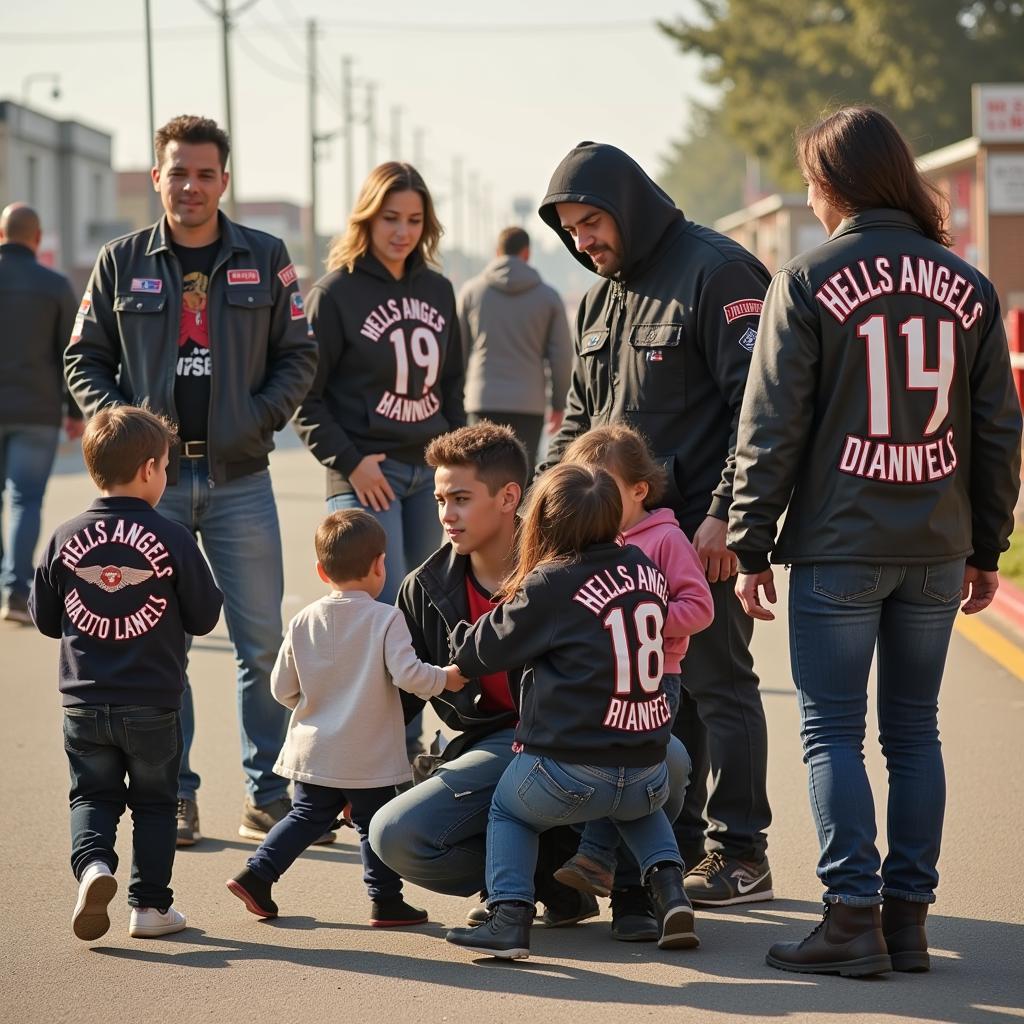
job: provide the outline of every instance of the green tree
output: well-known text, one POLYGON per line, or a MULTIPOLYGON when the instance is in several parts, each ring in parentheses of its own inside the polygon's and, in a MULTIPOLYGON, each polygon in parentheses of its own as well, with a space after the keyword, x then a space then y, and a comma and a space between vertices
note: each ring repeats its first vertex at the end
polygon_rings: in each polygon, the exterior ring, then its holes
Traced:
POLYGON ((721 88, 721 129, 743 150, 759 157, 773 179, 786 189, 800 187, 793 154, 793 129, 844 103, 868 102, 881 108, 891 115, 920 153, 971 134, 970 85, 975 81, 1017 81, 1024 78, 1021 44, 1024 33, 1024 0, 802 0, 698 0, 701 17, 659 25, 684 51, 698 53, 708 61, 704 79, 721 88))

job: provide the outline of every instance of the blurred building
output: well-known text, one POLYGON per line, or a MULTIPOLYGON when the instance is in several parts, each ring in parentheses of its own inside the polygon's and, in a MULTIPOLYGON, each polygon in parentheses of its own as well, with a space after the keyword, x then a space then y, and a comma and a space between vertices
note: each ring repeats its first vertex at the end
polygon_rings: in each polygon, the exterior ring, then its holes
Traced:
POLYGON ((19 201, 28 203, 39 212, 44 232, 39 260, 70 276, 76 290, 84 287, 99 248, 108 239, 128 230, 125 222, 118 219, 115 176, 111 165, 112 135, 73 120, 58 120, 10 100, 0 100, 0 207, 19 201))

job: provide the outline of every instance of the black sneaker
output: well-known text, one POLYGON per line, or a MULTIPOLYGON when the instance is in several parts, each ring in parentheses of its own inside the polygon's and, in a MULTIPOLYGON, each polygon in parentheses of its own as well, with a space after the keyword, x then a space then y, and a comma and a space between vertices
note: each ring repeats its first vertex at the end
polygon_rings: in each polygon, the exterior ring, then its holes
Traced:
POLYGON ((28 605, 27 598, 16 594, 11 594, 7 597, 3 613, 4 620, 20 624, 28 625, 32 625, 32 620, 28 610, 28 605))
POLYGON ((473 928, 457 928, 449 930, 446 936, 447 941, 477 952, 505 959, 524 959, 529 957, 530 947, 530 929, 535 913, 535 906, 522 902, 503 902, 493 905, 486 921, 473 928))
MULTIPOLYGON (((268 832, 280 821, 287 816, 291 809, 291 800, 287 797, 281 797, 265 805, 256 806, 249 796, 244 802, 242 819, 238 831, 240 837, 261 842, 265 839, 268 832)), ((325 845, 335 842, 336 832, 329 830, 311 845, 325 845)))
POLYGON ((621 889, 613 889, 611 896, 611 906, 612 918, 611 931, 612 937, 620 941, 639 942, 648 942, 657 941, 661 935, 661 930, 644 886, 637 886, 621 889))
POLYGON ((552 896, 544 902, 545 911, 541 918, 542 923, 549 928, 571 926, 599 916, 600 912, 596 899, 592 894, 563 887, 567 895, 563 898, 561 893, 556 897, 552 896))
POLYGON ((647 874, 646 884, 659 926, 658 947, 664 949, 690 949, 699 947, 699 940, 694 931, 694 912, 684 890, 682 869, 679 865, 668 863, 654 866, 647 874))
POLYGON ((374 927, 396 927, 426 923, 428 919, 428 913, 424 910, 412 906, 406 903, 402 897, 398 896, 388 900, 373 901, 371 905, 371 915, 370 924, 374 927))
POLYGON ((766 858, 751 862, 728 857, 717 851, 709 854, 686 875, 684 883, 687 895, 694 905, 725 906, 770 900, 774 898, 770 868, 766 858))
POLYGON ((177 802, 176 821, 176 846, 185 847, 193 845, 202 839, 197 803, 194 799, 179 798, 177 802))
POLYGON ((272 883, 261 878, 247 868, 226 883, 227 888, 242 901, 248 911, 262 919, 276 918, 278 914, 278 907, 271 897, 272 883))

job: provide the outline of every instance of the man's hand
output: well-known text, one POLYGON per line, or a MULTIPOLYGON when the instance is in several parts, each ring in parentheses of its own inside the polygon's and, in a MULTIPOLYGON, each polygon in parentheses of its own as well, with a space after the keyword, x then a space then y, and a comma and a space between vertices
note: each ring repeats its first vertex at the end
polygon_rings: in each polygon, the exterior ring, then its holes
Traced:
POLYGON ((964 574, 961 597, 965 601, 960 610, 965 614, 974 614, 988 607, 995 595, 999 584, 997 571, 986 571, 966 564, 964 574))
POLYGON ((65 417, 63 425, 67 439, 72 441, 78 439, 83 435, 85 426, 84 420, 71 417, 65 417))
POLYGON ((366 455, 349 475, 348 479, 360 503, 377 512, 386 511, 389 507, 390 502, 395 500, 395 494, 378 466, 387 456, 382 453, 366 455))
POLYGON ((770 604, 776 603, 777 596, 774 584, 773 572, 770 568, 759 573, 744 574, 740 573, 736 583, 735 592, 747 615, 754 619, 766 621, 773 621, 775 617, 774 613, 762 604, 759 591, 763 586, 765 600, 770 604))
POLYGON ((692 543, 709 582, 714 583, 727 580, 737 573, 738 567, 737 557, 726 546, 727 522, 708 515, 694 534, 692 543))
POLYGON ((549 434, 554 435, 560 430, 564 419, 564 410, 557 411, 552 409, 547 413, 547 430, 549 434))
POLYGON ((444 670, 446 676, 445 691, 458 692, 462 690, 469 680, 461 674, 456 665, 450 665, 444 668, 444 670))

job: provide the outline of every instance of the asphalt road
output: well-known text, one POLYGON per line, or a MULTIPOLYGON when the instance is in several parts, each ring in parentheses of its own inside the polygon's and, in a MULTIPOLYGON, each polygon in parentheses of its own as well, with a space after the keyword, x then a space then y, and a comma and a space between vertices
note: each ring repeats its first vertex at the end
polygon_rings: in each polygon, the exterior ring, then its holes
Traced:
MULTIPOLYGON (((444 928, 461 922, 468 902, 407 887, 411 900, 429 909, 432 924, 407 931, 371 929, 353 833, 344 830, 340 843, 306 853, 274 891, 283 915, 274 922, 257 922, 223 886, 255 846, 236 836, 242 800, 232 654, 224 626, 196 643, 192 661, 199 728, 192 760, 204 777, 200 800, 204 842, 177 855, 174 880, 178 906, 189 915, 190 929, 163 940, 133 940, 127 936, 126 888, 131 836, 125 820, 119 841, 121 892, 112 907, 112 930, 93 944, 75 940, 69 926, 77 889, 68 864, 67 772, 55 679, 57 644, 31 630, 0 623, 0 733, 6 766, 0 776, 0 1022, 151 1022, 516 1021, 930 1021, 989 1024, 1024 1018, 1024 874, 1019 859, 1024 832, 1024 682, 955 635, 945 682, 941 717, 949 791, 939 899, 929 920, 933 972, 859 980, 784 974, 764 966, 765 948, 780 937, 800 938, 820 915, 820 887, 814 874, 817 846, 808 808, 783 618, 757 630, 755 647, 771 738, 769 786, 774 812, 769 851, 777 900, 698 916, 701 950, 671 953, 611 940, 608 916, 570 930, 534 930, 532 959, 515 964, 475 958, 443 941, 444 928)), ((323 474, 308 455, 291 447, 275 456, 272 468, 285 537, 286 617, 322 592, 312 568, 312 532, 322 512, 323 474)), ((51 481, 43 523, 46 532, 91 501, 91 487, 72 454, 51 481)), ((881 758, 873 741, 868 756, 877 800, 883 795, 881 758)))

